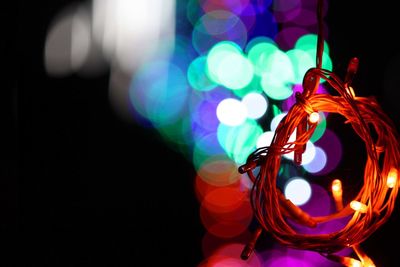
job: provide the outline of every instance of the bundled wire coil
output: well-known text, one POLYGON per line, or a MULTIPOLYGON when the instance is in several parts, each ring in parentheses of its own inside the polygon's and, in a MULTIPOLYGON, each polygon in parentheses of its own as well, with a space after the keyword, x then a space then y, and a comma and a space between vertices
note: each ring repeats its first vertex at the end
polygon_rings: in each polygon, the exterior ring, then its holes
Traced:
POLYGON ((278 126, 270 146, 260 148, 249 155, 246 164, 239 168, 239 172, 247 173, 253 184, 250 198, 255 216, 261 228, 269 233, 282 244, 292 248, 310 250, 318 252, 330 259, 341 263, 347 266, 355 266, 358 261, 348 257, 342 257, 331 254, 347 247, 352 247, 360 258, 364 266, 374 266, 372 262, 358 246, 387 221, 393 211, 398 191, 398 182, 397 175, 400 164, 400 150, 399 137, 393 123, 373 97, 356 97, 351 86, 352 79, 358 68, 358 59, 354 58, 350 61, 346 77, 343 81, 334 73, 321 68, 323 45, 321 21, 322 1, 319 1, 318 9, 319 27, 316 62, 316 68, 309 69, 303 78, 303 92, 296 95, 297 101, 288 112, 278 126), (365 144, 367 158, 364 171, 363 186, 352 202, 340 207, 336 213, 321 217, 312 217, 285 197, 276 185, 282 154, 294 152, 294 162, 301 165, 301 156, 316 127, 317 123, 315 116, 318 112, 337 113, 344 117, 348 123, 365 144), (347 224, 341 230, 327 234, 305 234, 299 233, 287 222, 288 218, 308 227, 314 227, 318 224, 347 216, 352 216, 347 224), (338 95, 316 94, 320 79, 324 79, 331 88, 336 91, 338 95), (296 141, 290 142, 288 138, 296 131, 296 141), (253 169, 259 165, 258 175, 254 175, 253 169), (376 133, 375 140, 372 131, 376 133))
MULTIPOLYGON (((399 143, 394 125, 380 107, 374 98, 356 97, 345 86, 336 75, 328 71, 315 68, 306 73, 305 80, 318 76, 325 79, 341 95, 335 96, 324 94, 312 94, 308 97, 297 97, 303 100, 294 105, 277 127, 273 141, 269 147, 259 148, 248 157, 247 164, 241 167, 241 173, 248 166, 253 166, 246 171, 254 184, 251 199, 255 216, 260 224, 264 228, 282 243, 291 247, 326 252, 335 251, 362 242, 389 218, 393 210, 399 186, 387 187, 387 178, 391 170, 400 166, 400 158, 399 143), (351 209, 349 205, 337 213, 329 216, 314 218, 288 204, 286 199, 276 186, 276 182, 282 155, 296 150, 296 146, 303 147, 311 137, 315 129, 316 124, 311 124, 305 132, 298 136, 295 142, 288 142, 289 138, 296 128, 307 119, 310 114, 318 111, 337 113, 345 117, 356 133, 365 143, 367 158, 364 174, 364 185, 354 200, 365 204, 368 208, 365 213, 358 213, 351 209), (335 233, 320 235, 308 235, 296 233, 286 221, 287 216, 311 227, 315 224, 350 215, 354 213, 353 217, 345 228, 335 233), (370 126, 373 126, 377 134, 377 140, 372 139, 370 126), (259 174, 255 176, 251 170, 256 166, 260 166, 259 174), (297 210, 297 215, 293 212, 293 208, 297 210), (383 164, 379 164, 380 159, 383 164)), ((307 95, 308 86, 305 86, 303 95, 307 95)))

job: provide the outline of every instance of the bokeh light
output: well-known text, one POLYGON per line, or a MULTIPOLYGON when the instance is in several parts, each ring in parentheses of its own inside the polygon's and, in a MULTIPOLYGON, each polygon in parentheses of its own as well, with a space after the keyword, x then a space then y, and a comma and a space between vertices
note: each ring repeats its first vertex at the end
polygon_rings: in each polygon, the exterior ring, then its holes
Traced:
POLYGON ((339 164, 342 158, 343 149, 342 148, 342 144, 340 140, 336 134, 331 130, 327 128, 323 136, 314 144, 324 150, 326 155, 327 161, 325 167, 320 171, 314 174, 317 175, 325 175, 329 173, 335 169, 339 164))
POLYGON ((247 58, 242 53, 240 48, 235 43, 229 42, 220 42, 213 47, 208 54, 207 59, 208 74, 211 80, 224 86, 231 89, 240 89, 248 85, 253 78, 254 72, 253 66, 247 58))
POLYGON ((288 56, 283 52, 277 49, 270 57, 266 66, 265 70, 262 75, 261 85, 263 89, 267 96, 275 100, 283 100, 287 98, 292 95, 292 86, 295 82, 295 78, 291 62, 288 56))
MULTIPOLYGON (((315 34, 307 34, 302 36, 301 36, 296 42, 294 46, 297 49, 305 51, 315 49, 317 46, 317 42, 318 36, 315 34)), ((325 40, 324 42, 324 51, 325 53, 329 53, 329 46, 325 40)))
POLYGON ((220 122, 217 117, 217 107, 221 100, 227 96, 223 95, 215 99, 214 98, 208 99, 201 97, 202 98, 193 97, 192 100, 193 101, 190 109, 192 124, 192 133, 195 139, 204 135, 215 133, 220 122))
POLYGON ((258 148, 270 146, 274 137, 275 133, 276 132, 271 131, 267 131, 260 135, 257 140, 256 147, 258 148))
POLYGON ((243 124, 247 117, 247 109, 245 105, 240 101, 236 99, 232 98, 228 98, 223 100, 222 100, 217 107, 216 113, 219 120, 222 123, 229 126, 237 126, 243 124))
POLYGON ((264 39, 255 39, 258 40, 248 45, 248 57, 254 66, 254 73, 261 76, 268 70, 268 66, 271 65, 270 61, 275 52, 280 50, 272 40, 262 38, 264 39))
POLYGON ((218 126, 220 122, 217 117, 217 113, 216 111, 219 104, 222 100, 232 97, 231 91, 229 91, 221 87, 217 87, 210 91, 206 91, 200 92, 193 90, 190 95, 188 104, 189 108, 188 115, 190 115, 192 122, 192 134, 194 139, 213 133, 216 133, 218 126))
POLYGON ((327 161, 327 156, 325 152, 322 148, 318 147, 315 147, 315 157, 311 161, 307 163, 302 165, 305 170, 310 173, 317 173, 321 171, 326 165, 327 161))
POLYGON ((220 62, 226 58, 228 58, 232 55, 241 55, 242 51, 240 47, 235 43, 230 41, 223 41, 214 45, 209 51, 207 55, 207 70, 208 70, 207 74, 212 81, 218 82, 218 76, 219 66, 220 62))
POLYGON ((185 114, 186 106, 186 102, 189 94, 189 90, 184 73, 179 67, 170 62, 160 61, 156 61, 145 65, 138 71, 132 82, 129 93, 131 102, 136 111, 146 118, 147 118, 156 126, 171 124, 180 118, 185 114))
POLYGON ((169 55, 174 45, 175 25, 175 0, 169 0, 136 1, 124 0, 93 0, 93 4, 92 8, 93 18, 92 22, 94 38, 100 45, 107 59, 121 69, 128 73, 132 73, 137 67, 153 58, 154 54, 160 55, 169 55))
POLYGON ((315 66, 315 59, 311 57, 311 55, 303 50, 297 49, 293 49, 286 52, 286 53, 290 60, 292 64, 294 72, 295 79, 294 82, 296 84, 302 84, 305 73, 311 68, 315 66))
POLYGON ((85 8, 71 7, 66 9, 54 23, 48 31, 45 45, 44 58, 46 70, 49 75, 56 76, 65 76, 77 71, 84 65, 91 49, 92 41, 90 31, 90 17, 87 10, 85 8))
POLYGON ((239 15, 240 18, 246 27, 249 34, 252 30, 255 25, 257 19, 257 15, 256 10, 253 4, 248 4, 246 7, 239 15))
POLYGON ((312 194, 311 186, 310 185, 304 178, 298 177, 293 177, 293 178, 289 180, 285 186, 284 193, 286 198, 292 201, 292 203, 299 206, 305 204, 310 198, 312 194))
MULTIPOLYGON (((249 40, 245 48, 245 52, 249 54, 249 58, 251 58, 250 56, 250 52, 253 47, 263 43, 269 43, 274 44, 275 48, 277 48, 275 42, 272 38, 265 36, 257 36, 249 40)), ((260 48, 257 48, 258 52, 256 53, 261 53, 264 51, 260 48)), ((254 63, 255 62, 257 61, 257 57, 253 56, 254 63)))
POLYGON ((197 171, 199 177, 205 181, 209 184, 217 186, 225 186, 234 183, 240 179, 241 175, 237 171, 237 167, 235 163, 225 155, 215 155, 217 156, 208 157, 203 163, 197 171))
POLYGON ((192 88, 201 91, 208 91, 214 89, 217 85, 212 81, 208 78, 207 73, 208 72, 207 67, 207 58, 204 56, 197 58, 193 60, 188 69, 187 74, 188 81, 192 88))
POLYGON ((223 57, 221 62, 219 62, 217 71, 216 76, 220 84, 221 84, 228 88, 233 89, 240 89, 248 85, 251 81, 254 75, 254 71, 253 67, 247 58, 240 54, 230 54, 230 55, 223 57))
POLYGON ((259 124, 255 121, 250 119, 245 121, 242 125, 233 127, 222 124, 218 127, 218 139, 220 144, 224 149, 228 156, 238 164, 244 164, 249 154, 256 148, 256 144, 259 137, 262 133, 262 129, 259 124))
POLYGON ((287 112, 284 112, 279 114, 274 117, 273 118, 270 122, 270 129, 271 131, 275 131, 279 124, 282 120, 287 114, 287 112))
POLYGON ((261 117, 266 113, 268 105, 268 103, 266 99, 262 94, 256 93, 248 93, 242 100, 242 102, 245 106, 247 110, 247 114, 248 118, 257 119, 261 117))
POLYGON ((211 47, 220 42, 228 40, 237 43, 240 47, 244 48, 248 38, 246 26, 244 24, 238 16, 226 10, 215 10, 204 14, 196 23, 192 35, 193 46, 199 54, 206 54, 211 48, 211 47))
POLYGON ((204 198, 201 204, 200 211, 200 216, 203 223, 209 232, 216 236, 229 238, 240 234, 246 231, 252 219, 253 214, 249 200, 247 198, 247 189, 243 190, 239 188, 225 187, 221 187, 208 193, 204 198))

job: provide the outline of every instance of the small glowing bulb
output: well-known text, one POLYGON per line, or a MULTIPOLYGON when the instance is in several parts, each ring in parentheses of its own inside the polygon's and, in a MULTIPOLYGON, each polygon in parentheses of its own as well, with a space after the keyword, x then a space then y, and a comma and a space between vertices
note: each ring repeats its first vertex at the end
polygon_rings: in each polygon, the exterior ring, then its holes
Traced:
POLYGON ((361 267, 363 266, 361 262, 355 259, 350 259, 350 260, 347 266, 352 267, 361 267))
POLYGON ((355 93, 353 88, 350 86, 346 88, 348 89, 347 90, 349 94, 353 97, 355 97, 355 93))
POLYGON ((392 168, 391 168, 388 175, 387 180, 387 185, 389 188, 393 188, 395 185, 397 181, 397 175, 398 177, 397 170, 398 169, 392 168))
POLYGON ((358 201, 353 200, 352 202, 351 200, 350 206, 353 210, 358 211, 362 213, 366 213, 367 211, 367 206, 364 204, 358 201))
POLYGON ((318 112, 314 112, 310 114, 309 117, 309 122, 312 124, 314 124, 318 122, 320 118, 320 114, 319 116, 318 112))
POLYGON ((342 185, 340 180, 339 179, 335 179, 334 181, 333 179, 332 186, 332 190, 334 194, 337 193, 341 193, 342 191, 342 185))
POLYGON ((340 180, 338 179, 336 179, 332 181, 332 186, 331 186, 333 197, 335 201, 336 207, 338 211, 342 209, 343 208, 342 193, 342 184, 340 180))

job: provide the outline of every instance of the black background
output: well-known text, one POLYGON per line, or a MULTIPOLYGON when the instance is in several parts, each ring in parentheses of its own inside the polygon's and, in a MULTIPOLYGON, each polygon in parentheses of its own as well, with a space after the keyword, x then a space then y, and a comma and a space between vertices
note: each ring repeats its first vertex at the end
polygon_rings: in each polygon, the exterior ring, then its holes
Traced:
MULTIPOLYGON (((154 130, 120 120, 110 106, 108 99, 108 74, 92 80, 73 75, 63 79, 47 77, 43 64, 43 49, 48 27, 56 13, 72 1, 59 0, 19 1, 16 8, 3 10, 4 15, 9 12, 17 15, 11 20, 10 41, 6 43, 3 54, 17 52, 7 67, 12 73, 6 75, 3 93, 9 100, 2 108, 8 116, 4 119, 6 134, 3 140, 1 175, 0 204, 4 212, 0 213, 2 240, 8 249, 3 250, 0 266, 196 266, 201 260, 201 239, 204 233, 198 213, 198 204, 193 191, 195 172, 190 162, 163 143, 154 130)), ((343 76, 349 59, 356 56, 360 59, 360 68, 354 82, 357 95, 374 95, 399 128, 400 110, 397 103, 399 94, 398 62, 400 45, 396 42, 399 22, 394 8, 385 2, 347 1, 330 1, 327 18, 331 55, 336 73, 343 76)), ((363 246, 378 266, 397 266, 397 241, 399 237, 399 208, 397 208, 388 222, 368 239, 363 246)), ((10 22, 6 20, 6 25, 9 30, 10 22)))

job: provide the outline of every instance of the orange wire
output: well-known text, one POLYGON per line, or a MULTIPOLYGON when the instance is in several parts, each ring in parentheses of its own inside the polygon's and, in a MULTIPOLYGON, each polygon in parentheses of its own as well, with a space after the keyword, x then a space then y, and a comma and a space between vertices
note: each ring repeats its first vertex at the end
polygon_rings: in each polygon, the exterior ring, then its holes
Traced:
POLYGON ((364 175, 364 185, 354 200, 368 204, 368 211, 363 215, 356 213, 347 207, 336 214, 319 218, 309 217, 319 223, 352 214, 353 218, 342 230, 329 234, 318 235, 298 234, 286 221, 287 213, 287 206, 282 198, 282 194, 276 187, 276 181, 282 154, 293 152, 295 144, 304 145, 309 140, 315 129, 314 124, 294 142, 287 142, 290 136, 307 113, 302 104, 296 103, 277 127, 274 138, 270 146, 258 149, 248 157, 248 162, 256 162, 260 167, 260 173, 256 176, 248 171, 250 177, 254 183, 251 199, 255 216, 264 229, 273 234, 274 237, 282 243, 294 248, 315 250, 321 252, 336 251, 348 246, 361 243, 388 219, 393 210, 398 187, 388 188, 386 184, 386 177, 393 166, 398 167, 400 163, 399 143, 395 129, 392 123, 379 106, 374 98, 354 97, 348 93, 336 75, 325 70, 311 69, 306 75, 318 75, 326 80, 332 87, 338 91, 340 96, 334 96, 326 94, 315 94, 304 100, 313 110, 340 114, 346 118, 356 132, 365 143, 367 154, 367 160, 364 175), (377 139, 374 143, 368 124, 373 126, 377 134, 377 139), (379 163, 380 159, 383 163, 381 167, 379 163))
POLYGON ((346 261, 332 253, 347 247, 357 246, 364 241, 383 224, 387 221, 393 211, 398 191, 398 185, 390 189, 386 184, 386 179, 392 167, 398 169, 400 165, 399 137, 392 122, 373 97, 355 97, 349 88, 349 81, 344 82, 332 72, 321 68, 323 51, 322 0, 318 0, 318 11, 319 31, 318 35, 316 68, 308 70, 303 80, 303 93, 296 95, 297 101, 277 127, 275 134, 270 146, 260 148, 249 155, 246 164, 238 168, 241 173, 247 172, 253 184, 251 192, 251 202, 255 216, 262 228, 270 233, 281 243, 293 248, 310 250, 319 252, 328 258, 342 263, 346 261), (336 213, 322 217, 312 217, 285 198, 276 185, 282 155, 293 151, 298 153, 300 147, 304 147, 314 132, 316 125, 311 123, 305 130, 299 134, 294 142, 288 142, 290 136, 299 125, 304 124, 308 115, 319 111, 339 114, 347 119, 346 123, 350 124, 355 132, 365 143, 367 157, 363 180, 363 187, 354 199, 367 205, 367 213, 354 212, 348 205, 336 213), (347 225, 338 231, 327 234, 304 234, 296 232, 287 222, 288 217, 300 223, 312 227, 319 223, 337 219, 348 215, 353 215, 347 225), (327 94, 316 94, 320 78, 325 79, 328 84, 337 92, 338 96, 327 94), (377 139, 372 138, 370 126, 374 128, 377 135, 377 139), (251 170, 260 165, 259 173, 255 176, 251 170))

